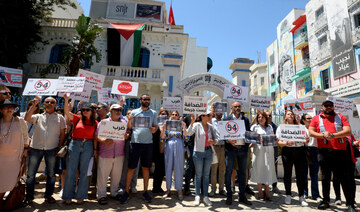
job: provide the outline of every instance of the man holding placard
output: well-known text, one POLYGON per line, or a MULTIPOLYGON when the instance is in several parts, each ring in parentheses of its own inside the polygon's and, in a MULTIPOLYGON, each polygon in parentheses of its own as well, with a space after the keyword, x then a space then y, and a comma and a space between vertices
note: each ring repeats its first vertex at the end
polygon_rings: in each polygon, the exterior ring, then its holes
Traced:
POLYGON ((129 189, 132 177, 133 177, 134 171, 138 164, 139 158, 141 161, 142 171, 143 175, 144 185, 144 192, 143 197, 147 203, 151 202, 152 198, 147 191, 148 187, 149 175, 149 169, 152 166, 153 138, 152 134, 154 134, 158 128, 157 121, 157 112, 149 108, 150 104, 150 96, 147 94, 143 94, 140 99, 141 107, 132 111, 130 116, 128 118, 128 128, 133 131, 131 138, 128 171, 126 178, 126 185, 125 189, 126 191, 120 201, 123 205, 129 198, 129 189), (145 126, 147 127, 140 127, 145 126))
POLYGON ((119 184, 121 179, 122 169, 124 161, 124 153, 126 125, 126 120, 121 116, 122 108, 119 104, 113 104, 110 108, 110 117, 101 121, 98 125, 95 135, 95 142, 94 146, 97 146, 96 142, 99 142, 98 164, 97 177, 97 197, 99 204, 103 205, 107 204, 106 191, 107 191, 106 187, 109 175, 111 177, 111 181, 110 188, 111 196, 118 199, 120 198, 118 194, 119 184), (118 124, 111 124, 111 122, 121 122, 118 124), (109 125, 112 127, 109 128, 105 125, 109 125))
POLYGON ((334 112, 334 102, 327 100, 322 103, 321 108, 323 112, 313 118, 309 127, 309 132, 310 136, 317 138, 317 142, 319 151, 319 162, 323 177, 322 183, 323 193, 323 201, 318 205, 318 209, 325 209, 330 207, 329 203, 330 201, 330 188, 331 174, 332 174, 339 179, 343 189, 349 211, 355 211, 354 200, 355 198, 352 194, 350 184, 351 180, 348 180, 351 174, 347 166, 346 136, 351 136, 351 128, 349 123, 345 116, 334 112))
MULTIPOLYGON (((245 197, 246 179, 247 153, 248 153, 249 144, 246 144, 244 139, 229 139, 225 145, 226 164, 225 185, 226 183, 227 195, 226 204, 231 206, 232 202, 231 177, 232 172, 234 167, 234 162, 236 158, 238 162, 238 170, 239 192, 239 201, 247 205, 252 205, 251 201, 248 201, 246 195, 245 197)), ((232 107, 232 114, 224 119, 224 121, 229 120, 243 120, 245 124, 246 131, 250 131, 250 123, 248 118, 241 115, 241 106, 240 102, 233 102, 232 107)))

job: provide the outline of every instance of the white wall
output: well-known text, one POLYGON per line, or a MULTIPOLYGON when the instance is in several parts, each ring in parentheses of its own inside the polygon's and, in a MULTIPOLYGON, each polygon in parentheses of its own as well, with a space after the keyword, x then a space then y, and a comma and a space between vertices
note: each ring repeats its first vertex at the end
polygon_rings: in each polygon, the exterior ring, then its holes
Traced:
POLYGON ((183 79, 190 76, 194 74, 202 73, 206 73, 207 71, 207 66, 208 48, 206 47, 202 47, 196 46, 196 38, 189 38, 187 48, 185 62, 183 79))

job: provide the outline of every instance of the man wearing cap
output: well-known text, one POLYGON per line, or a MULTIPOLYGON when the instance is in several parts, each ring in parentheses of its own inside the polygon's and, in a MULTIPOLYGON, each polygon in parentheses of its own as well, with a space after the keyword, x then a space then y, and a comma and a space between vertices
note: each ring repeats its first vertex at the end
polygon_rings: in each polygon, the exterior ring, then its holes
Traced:
POLYGON ((311 137, 316 137, 319 151, 318 156, 323 177, 322 181, 323 195, 324 200, 319 203, 318 208, 323 210, 330 207, 329 205, 330 199, 329 192, 330 194, 330 188, 331 174, 332 174, 339 179, 344 191, 347 206, 349 211, 355 211, 354 202, 354 198, 351 192, 350 184, 348 180, 349 171, 346 166, 347 162, 346 144, 345 137, 347 136, 351 136, 351 128, 349 123, 345 116, 334 112, 334 102, 327 100, 322 103, 321 113, 313 118, 309 127, 309 133, 311 137))
POLYGON ((65 118, 61 115, 55 112, 56 104, 56 100, 52 97, 45 98, 44 104, 45 112, 41 114, 33 114, 37 110, 37 106, 39 103, 39 99, 35 98, 35 101, 26 113, 25 118, 26 121, 34 125, 35 129, 33 135, 32 141, 30 144, 30 150, 28 154, 29 165, 27 174, 26 185, 26 198, 24 204, 27 205, 31 203, 34 197, 35 176, 38 170, 42 158, 45 157, 46 171, 47 179, 46 184, 46 188, 44 196, 47 203, 55 203, 55 200, 52 196, 54 192, 54 187, 56 179, 55 172, 55 168, 56 154, 63 144, 65 137, 65 131, 66 127, 65 118))
MULTIPOLYGON (((100 142, 99 143, 98 163, 97 178, 97 197, 99 204, 103 205, 107 204, 107 197, 106 199, 108 177, 111 176, 110 193, 112 198, 116 198, 119 199, 118 191, 121 178, 122 171, 124 160, 124 152, 125 138, 122 140, 116 140, 103 138, 98 136, 99 130, 102 125, 107 122, 120 122, 126 124, 126 120, 121 116, 122 111, 122 107, 118 104, 113 104, 110 108, 110 117, 101 121, 98 125, 97 129, 95 133, 95 142, 100 142)), ((126 126, 125 126, 123 130, 126 130, 126 126)), ((96 143, 94 144, 96 147, 96 143)))
MULTIPOLYGON (((253 204, 249 201, 245 195, 246 181, 247 157, 249 146, 249 144, 245 143, 245 139, 237 139, 235 140, 228 140, 225 145, 226 164, 225 183, 227 191, 227 195, 226 204, 231 206, 232 202, 231 177, 232 172, 234 167, 234 162, 236 158, 238 162, 238 171, 239 193, 239 201, 247 205, 251 205, 253 204)), ((233 120, 244 120, 245 126, 246 131, 250 131, 250 124, 249 119, 241 114, 241 104, 238 102, 233 102, 232 107, 232 114, 224 119, 224 121, 233 120)))

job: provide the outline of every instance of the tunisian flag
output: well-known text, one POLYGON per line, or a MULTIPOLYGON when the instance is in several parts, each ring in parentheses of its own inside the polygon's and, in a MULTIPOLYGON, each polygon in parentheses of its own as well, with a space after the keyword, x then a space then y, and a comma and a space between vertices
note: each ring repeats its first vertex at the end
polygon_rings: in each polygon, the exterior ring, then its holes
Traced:
POLYGON ((171 3, 169 15, 169 19, 168 20, 170 25, 177 25, 175 23, 173 11, 172 6, 172 5, 171 3))

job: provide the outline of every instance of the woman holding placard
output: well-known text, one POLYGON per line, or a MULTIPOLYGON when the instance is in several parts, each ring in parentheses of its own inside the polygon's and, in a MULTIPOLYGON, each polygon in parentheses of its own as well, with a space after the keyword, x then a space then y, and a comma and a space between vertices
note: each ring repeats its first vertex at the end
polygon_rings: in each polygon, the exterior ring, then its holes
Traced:
POLYGON ((70 205, 71 201, 74 197, 79 205, 83 204, 88 195, 88 187, 89 181, 88 172, 90 160, 97 151, 96 147, 94 150, 94 141, 93 143, 94 136, 98 123, 96 120, 96 114, 89 103, 83 104, 81 108, 81 115, 72 114, 69 110, 69 98, 65 93, 64 98, 64 111, 66 116, 73 122, 74 126, 72 135, 72 139, 70 143, 68 148, 67 165, 67 169, 63 194, 62 198, 65 200, 65 204, 70 205), (78 188, 75 195, 76 179, 76 172, 79 168, 79 175, 78 188))
POLYGON ((295 166, 296 180, 298 190, 299 200, 302 206, 308 206, 308 204, 304 198, 305 178, 304 174, 306 165, 306 154, 305 143, 308 143, 309 139, 308 137, 308 133, 305 133, 304 138, 305 142, 285 141, 280 139, 282 133, 286 131, 282 132, 283 125, 298 125, 294 112, 290 110, 286 110, 283 120, 283 124, 277 128, 276 136, 278 140, 278 145, 282 148, 281 152, 283 165, 284 169, 284 181, 286 193, 285 204, 291 204, 291 187, 292 169, 293 165, 295 166))
MULTIPOLYGON (((251 181, 256 182, 258 186, 258 191, 259 199, 262 199, 270 201, 269 186, 276 182, 277 182, 277 178, 275 169, 274 156, 274 150, 273 146, 265 146, 261 144, 253 144, 253 160, 251 172, 251 181), (266 185, 265 186, 265 194, 263 193, 262 188, 262 184, 266 185)), ((271 125, 268 124, 268 117, 265 112, 259 112, 254 120, 255 124, 251 127, 251 131, 253 131, 260 135, 270 135, 274 134, 271 125)), ((263 141, 260 137, 261 142, 263 141)))
MULTIPOLYGON (((178 192, 178 196, 179 200, 183 200, 182 187, 183 183, 184 161, 184 138, 186 135, 186 127, 185 123, 181 121, 182 128, 182 132, 174 131, 168 131, 166 128, 166 123, 160 127, 161 132, 160 137, 164 140, 165 144, 165 165, 166 183, 167 191, 163 198, 170 197, 170 192, 172 181, 172 174, 174 170, 175 188, 178 192)), ((170 120, 180 120, 180 115, 177 110, 173 110, 170 114, 170 120)))
POLYGON ((195 118, 193 114, 191 117, 191 123, 186 131, 187 135, 190 136, 195 133, 194 145, 194 149, 193 158, 195 170, 195 188, 196 194, 194 204, 197 207, 200 203, 200 193, 201 181, 203 188, 204 196, 203 200, 206 206, 211 206, 212 204, 208 197, 209 180, 210 170, 212 162, 212 158, 213 152, 211 145, 216 143, 215 139, 216 135, 212 125, 208 123, 211 119, 211 112, 207 111, 206 113, 199 116, 200 121, 195 123, 195 118))

